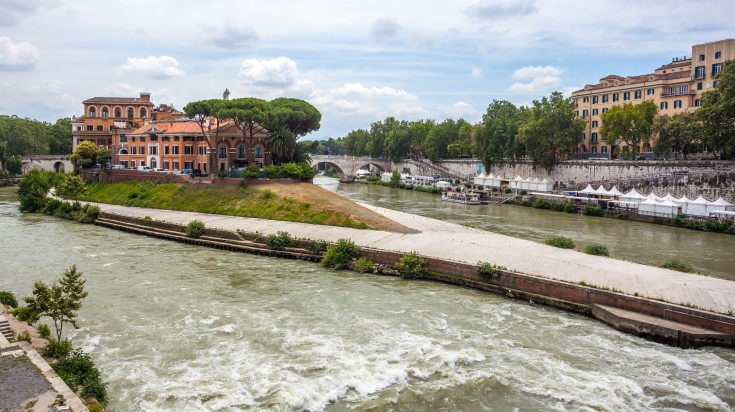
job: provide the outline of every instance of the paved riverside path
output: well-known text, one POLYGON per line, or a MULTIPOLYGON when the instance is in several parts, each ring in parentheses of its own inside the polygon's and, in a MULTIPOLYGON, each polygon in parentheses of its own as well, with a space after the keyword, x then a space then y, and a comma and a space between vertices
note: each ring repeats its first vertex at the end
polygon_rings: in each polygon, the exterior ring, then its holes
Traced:
POLYGON ((617 290, 630 295, 637 293, 641 296, 684 305, 693 305, 701 309, 722 313, 735 312, 735 281, 679 272, 620 260, 590 255, 577 251, 561 249, 534 242, 471 228, 434 219, 364 204, 362 205, 408 227, 415 229, 420 233, 404 234, 382 231, 353 229, 329 226, 209 214, 98 204, 102 211, 141 218, 149 215, 153 220, 186 225, 190 220, 199 219, 209 228, 274 234, 279 231, 285 231, 298 238, 319 239, 332 242, 342 238, 349 238, 361 246, 385 250, 403 252, 415 251, 424 256, 475 264, 480 261, 496 264, 517 272, 576 283, 582 281, 590 285, 617 290))

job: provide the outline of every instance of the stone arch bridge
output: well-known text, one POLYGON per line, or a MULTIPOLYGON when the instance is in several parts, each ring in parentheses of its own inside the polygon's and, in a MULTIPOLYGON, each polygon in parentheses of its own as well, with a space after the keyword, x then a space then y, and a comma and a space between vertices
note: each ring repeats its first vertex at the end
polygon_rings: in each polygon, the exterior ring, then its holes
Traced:
POLYGON ((351 156, 316 155, 311 155, 312 165, 315 171, 319 171, 319 164, 325 164, 325 169, 332 166, 337 172, 341 181, 349 181, 353 179, 357 171, 367 166, 374 171, 376 170, 381 173, 392 170, 392 164, 391 160, 382 158, 361 157, 351 156))
POLYGON ((40 169, 49 171, 60 172, 66 171, 69 172, 73 170, 73 166, 70 160, 70 156, 44 155, 38 155, 34 156, 28 156, 22 157, 23 169, 24 172, 32 169, 40 169))

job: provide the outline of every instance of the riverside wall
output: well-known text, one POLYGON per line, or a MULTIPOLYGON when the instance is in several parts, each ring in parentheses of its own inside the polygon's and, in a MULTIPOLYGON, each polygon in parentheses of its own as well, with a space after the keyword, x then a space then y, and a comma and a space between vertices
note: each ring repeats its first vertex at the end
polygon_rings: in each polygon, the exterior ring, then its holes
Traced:
MULTIPOLYGON (((426 267, 429 272, 426 279, 493 292, 512 298, 535 302, 596 317, 623 331, 672 345, 683 347, 692 347, 710 345, 730 347, 735 346, 735 317, 649 299, 642 297, 625 295, 617 292, 585 285, 569 283, 512 272, 500 269, 495 277, 483 277, 478 274, 475 265, 431 258, 426 258, 426 267), (693 334, 674 328, 652 328, 650 323, 630 319, 616 323, 595 314, 595 305, 605 305, 682 324, 708 329, 713 333, 693 334)), ((183 235, 183 226, 169 223, 118 215, 106 214, 95 223, 115 229, 182 242, 221 249, 279 257, 318 261, 322 255, 304 251, 306 241, 299 241, 295 247, 282 250, 271 250, 265 244, 261 234, 207 229, 201 238, 193 239, 183 235)), ((390 268, 402 257, 401 253, 369 248, 361 248, 360 256, 390 268)))

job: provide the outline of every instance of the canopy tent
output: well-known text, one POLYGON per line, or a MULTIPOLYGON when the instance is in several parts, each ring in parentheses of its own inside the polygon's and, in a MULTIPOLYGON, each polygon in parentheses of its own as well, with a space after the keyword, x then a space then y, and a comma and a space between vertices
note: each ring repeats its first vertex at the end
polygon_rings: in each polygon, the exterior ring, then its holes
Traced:
POLYGON ((730 203, 725 200, 721 197, 716 200, 712 202, 710 202, 707 206, 708 215, 716 211, 735 211, 735 204, 730 203))
POLYGON ((621 196, 621 200, 631 202, 640 202, 646 199, 646 196, 643 195, 639 193, 634 189, 631 189, 631 190, 621 196))
POLYGON ((649 198, 644 201, 639 203, 638 208, 638 214, 643 215, 659 217, 665 217, 672 218, 676 216, 680 209, 680 206, 672 202, 667 201, 659 202, 649 198))
POLYGON ((599 196, 609 196, 609 194, 607 190, 605 189, 603 185, 600 185, 597 190, 596 189, 594 194, 595 194, 599 196))
POLYGON ((645 198, 650 199, 659 202, 665 201, 664 200, 664 198, 657 195, 653 192, 652 192, 645 198))
POLYGON ((522 183, 527 180, 525 179, 519 175, 518 175, 511 181, 510 182, 510 188, 517 189, 521 189, 522 183))
POLYGON ((663 198, 663 200, 671 202, 678 203, 680 202, 680 199, 673 196, 669 193, 667 193, 663 198))
POLYGON ((622 192, 618 190, 616 186, 613 186, 608 192, 608 193, 610 196, 619 197, 623 196, 623 194, 622 192))
POLYGON ((553 184, 549 182, 545 177, 542 181, 537 184, 537 189, 538 191, 547 192, 551 192, 553 189, 553 184))
POLYGON ((582 190, 577 192, 578 194, 582 195, 592 195, 596 194, 596 192, 594 188, 589 184, 588 184, 586 188, 582 190))
POLYGON ((711 203, 700 195, 697 199, 693 200, 694 201, 687 202, 686 211, 685 213, 694 216, 705 217, 709 216, 708 205, 711 203))

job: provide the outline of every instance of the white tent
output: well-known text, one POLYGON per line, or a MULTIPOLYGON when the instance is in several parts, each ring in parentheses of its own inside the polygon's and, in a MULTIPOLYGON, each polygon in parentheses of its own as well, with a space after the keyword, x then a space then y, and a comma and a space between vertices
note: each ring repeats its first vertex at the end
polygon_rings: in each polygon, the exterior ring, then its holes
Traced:
POLYGON ((664 201, 664 197, 660 197, 653 192, 651 192, 647 197, 647 199, 650 199, 655 201, 660 202, 664 201))
POLYGON ((591 195, 596 194, 595 190, 589 183, 586 188, 582 190, 577 192, 579 196, 580 195, 591 195))
POLYGON ((518 175, 511 181, 510 182, 510 188, 517 189, 521 189, 522 183, 525 179, 519 175, 518 175))
POLYGON ((642 215, 651 216, 656 216, 656 212, 655 207, 657 203, 654 199, 646 199, 638 204, 638 214, 642 215))
POLYGON ((696 199, 687 203, 686 212, 687 214, 695 216, 705 217, 709 216, 707 209, 710 202, 704 198, 701 195, 696 199))
POLYGON ((659 217, 666 217, 671 218, 676 216, 679 211, 680 206, 672 202, 665 201, 659 202, 649 198, 644 201, 639 203, 638 208, 638 214, 643 215, 659 217))
POLYGON ((631 189, 631 190, 621 196, 621 200, 628 202, 640 202, 646 199, 646 196, 641 195, 641 194, 634 189, 631 189))
POLYGON ((545 177, 539 184, 538 182, 537 191, 547 192, 549 192, 553 191, 553 184, 549 182, 545 177))
POLYGON ((603 185, 600 185, 596 191, 595 189, 595 194, 601 196, 608 196, 609 194, 607 190, 605 189, 603 185))
POLYGON ((708 204, 707 209, 709 213, 716 211, 735 211, 735 204, 730 203, 725 200, 721 197, 716 200, 708 204))
POLYGON ((540 181, 536 176, 529 184, 529 190, 536 191, 538 190, 538 186, 540 181))
POLYGON ((663 198, 663 200, 671 202, 678 203, 680 202, 680 199, 673 196, 669 193, 667 193, 663 198))
POLYGON ((474 177, 473 182, 475 185, 480 186, 485 186, 487 181, 487 177, 483 172, 478 175, 474 177))
POLYGON ((622 192, 618 190, 616 186, 613 186, 608 192, 609 195, 612 196, 619 197, 623 196, 623 194, 622 192))

